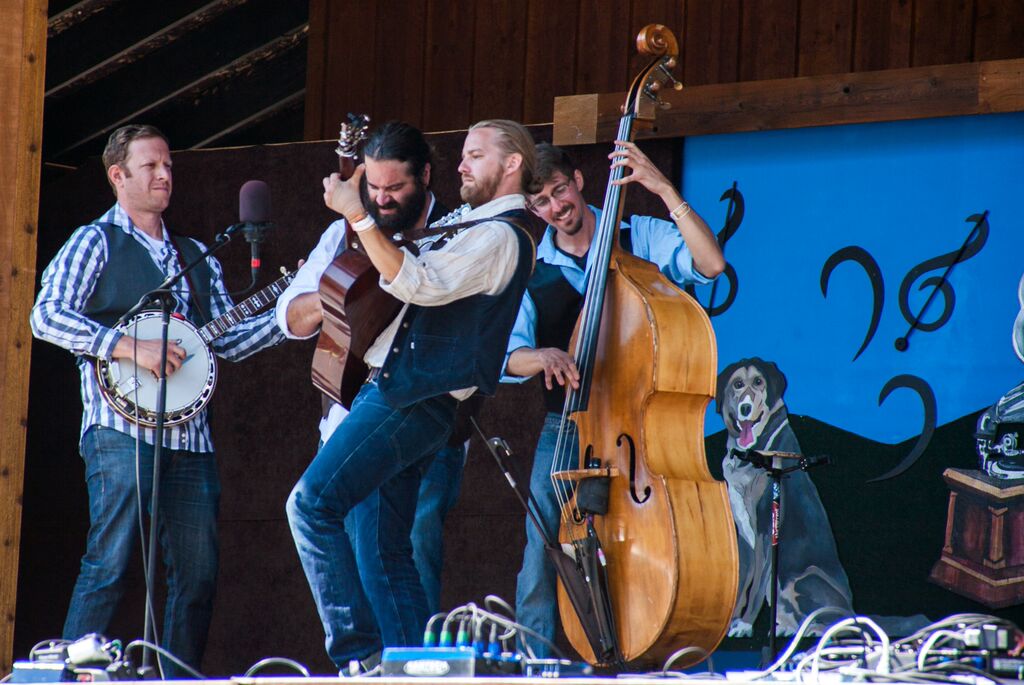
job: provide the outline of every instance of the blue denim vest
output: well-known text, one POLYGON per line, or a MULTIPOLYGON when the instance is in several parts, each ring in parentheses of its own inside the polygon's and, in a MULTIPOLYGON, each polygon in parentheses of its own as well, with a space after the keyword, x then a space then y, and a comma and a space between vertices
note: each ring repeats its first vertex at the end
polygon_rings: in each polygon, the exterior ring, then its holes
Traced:
MULTIPOLYGON (((518 259, 514 275, 504 290, 496 295, 476 294, 439 307, 409 306, 384 365, 379 382, 380 392, 392 406, 402 408, 424 399, 460 389, 476 386, 481 395, 493 395, 496 389, 508 341, 522 297, 533 268, 535 250, 532 238, 522 229, 515 227, 514 232, 518 242, 518 259)), ((500 215, 520 218, 525 224, 525 212, 518 210, 500 215)))
MULTIPOLYGON (((107 245, 108 261, 95 285, 93 292, 84 307, 83 314, 104 326, 110 327, 146 293, 160 285, 165 278, 144 246, 119 226, 111 223, 95 223, 104 233, 107 245)), ((212 275, 208 263, 203 261, 191 272, 192 280, 202 292, 190 292, 193 305, 189 307, 190 317, 197 326, 203 323, 199 318, 194 303, 198 298, 199 304, 205 314, 210 313, 209 292, 212 275)), ((190 263, 201 255, 198 247, 191 239, 179 238, 175 241, 180 250, 180 256, 184 263, 190 263)))

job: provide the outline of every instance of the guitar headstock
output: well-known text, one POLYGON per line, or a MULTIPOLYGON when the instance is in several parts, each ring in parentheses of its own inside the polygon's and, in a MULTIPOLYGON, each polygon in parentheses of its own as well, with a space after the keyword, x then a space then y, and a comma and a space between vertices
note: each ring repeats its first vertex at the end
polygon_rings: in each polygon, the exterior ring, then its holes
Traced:
POLYGON ((659 93, 666 84, 670 84, 673 89, 680 90, 684 87, 672 74, 671 70, 676 66, 679 48, 676 38, 671 30, 660 24, 650 24, 643 28, 636 38, 637 52, 656 56, 635 79, 628 93, 623 109, 623 114, 631 112, 637 120, 654 120, 655 106, 667 107, 668 105, 660 100, 659 93))
POLYGON ((339 170, 344 181, 350 177, 354 170, 359 146, 366 138, 370 120, 369 116, 365 114, 358 114, 348 113, 346 121, 341 122, 339 134, 338 145, 335 151, 339 158, 339 170))
POLYGON ((357 158, 359 144, 366 138, 370 120, 369 116, 365 114, 358 114, 348 113, 346 121, 341 122, 339 134, 338 145, 335 151, 339 157, 357 158))

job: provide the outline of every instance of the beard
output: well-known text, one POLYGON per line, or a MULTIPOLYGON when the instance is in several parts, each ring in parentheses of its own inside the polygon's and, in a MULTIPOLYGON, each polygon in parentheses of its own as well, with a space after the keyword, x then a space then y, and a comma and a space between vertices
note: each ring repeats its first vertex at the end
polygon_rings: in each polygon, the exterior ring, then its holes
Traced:
POLYGON ((384 205, 379 205, 369 196, 364 175, 360 187, 360 194, 364 206, 379 227, 388 231, 404 231, 414 228, 426 204, 426 185, 419 179, 414 179, 415 191, 403 204, 393 201, 384 205), (388 214, 382 214, 380 210, 398 210, 388 214))
POLYGON ((500 170, 490 176, 484 177, 475 176, 471 185, 467 185, 465 179, 460 189, 460 196, 463 201, 468 203, 471 207, 475 208, 488 202, 494 198, 501 180, 501 173, 500 170))

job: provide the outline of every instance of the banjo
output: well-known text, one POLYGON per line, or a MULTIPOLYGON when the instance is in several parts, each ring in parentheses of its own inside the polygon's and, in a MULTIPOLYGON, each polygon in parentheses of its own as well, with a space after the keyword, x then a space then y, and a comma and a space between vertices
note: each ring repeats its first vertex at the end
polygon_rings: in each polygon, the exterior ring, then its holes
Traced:
MULTIPOLYGON (((174 316, 169 320, 168 339, 177 342, 187 353, 181 366, 167 378, 164 426, 173 426, 189 421, 209 403, 217 380, 216 358, 210 346, 213 341, 275 300, 293 279, 295 274, 286 272, 284 276, 200 328, 185 319, 174 316)), ((116 412, 128 420, 141 426, 151 428, 157 424, 157 377, 147 369, 138 367, 130 357, 110 361, 96 359, 95 368, 101 394, 116 412)), ((119 332, 140 339, 161 338, 162 314, 158 311, 147 311, 114 328, 119 332)))

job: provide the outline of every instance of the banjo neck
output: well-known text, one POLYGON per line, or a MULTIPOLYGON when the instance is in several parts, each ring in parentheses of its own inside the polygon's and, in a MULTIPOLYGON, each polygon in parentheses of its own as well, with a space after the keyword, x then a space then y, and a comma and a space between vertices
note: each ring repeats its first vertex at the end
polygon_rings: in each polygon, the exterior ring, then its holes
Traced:
POLYGON ((198 334, 205 343, 209 345, 212 341, 225 334, 232 328, 273 302, 285 289, 293 279, 295 274, 291 272, 286 274, 199 329, 198 334))

